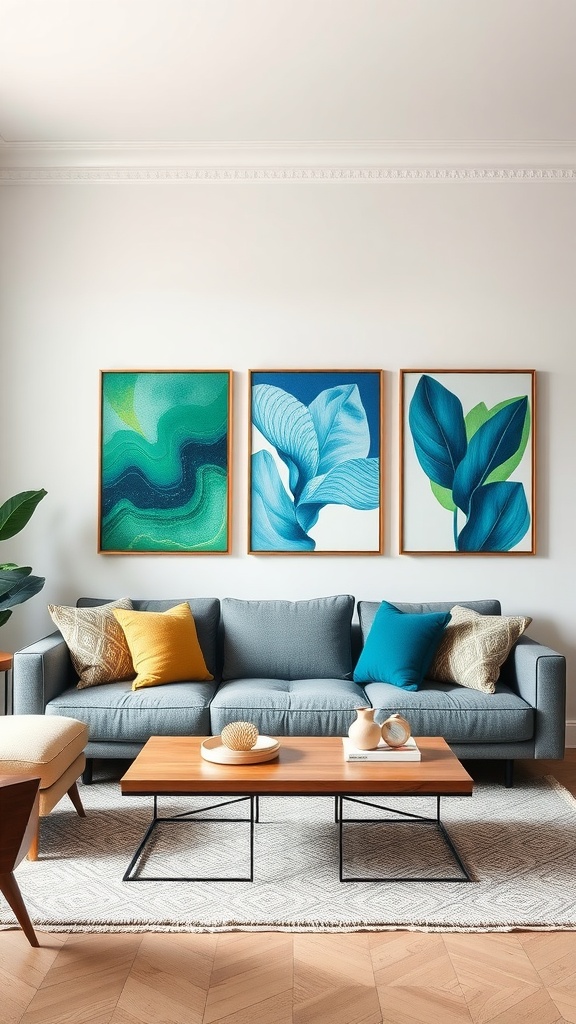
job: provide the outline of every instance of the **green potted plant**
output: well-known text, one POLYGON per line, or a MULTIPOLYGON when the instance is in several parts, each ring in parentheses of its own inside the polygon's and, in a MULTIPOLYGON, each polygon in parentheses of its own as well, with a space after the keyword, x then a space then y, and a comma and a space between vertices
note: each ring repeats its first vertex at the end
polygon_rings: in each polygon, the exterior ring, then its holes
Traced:
MULTIPOLYGON (((13 563, 0 564, 0 627, 4 624, 12 614, 10 609, 14 606, 25 602, 41 590, 45 582, 44 578, 31 575, 32 567, 20 566, 13 563)), ((23 491, 10 498, 0 506, 0 541, 9 539, 21 531, 30 519, 37 505, 46 494, 46 490, 42 489, 37 491, 23 491)))

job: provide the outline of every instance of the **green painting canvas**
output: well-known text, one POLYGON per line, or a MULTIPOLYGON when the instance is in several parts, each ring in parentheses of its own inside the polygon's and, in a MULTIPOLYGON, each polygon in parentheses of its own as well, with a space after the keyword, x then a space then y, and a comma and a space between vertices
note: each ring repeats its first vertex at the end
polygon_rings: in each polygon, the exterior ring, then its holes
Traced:
POLYGON ((229 550, 230 486, 230 371, 103 371, 101 375, 101 449, 99 551, 109 553, 224 553, 229 550))

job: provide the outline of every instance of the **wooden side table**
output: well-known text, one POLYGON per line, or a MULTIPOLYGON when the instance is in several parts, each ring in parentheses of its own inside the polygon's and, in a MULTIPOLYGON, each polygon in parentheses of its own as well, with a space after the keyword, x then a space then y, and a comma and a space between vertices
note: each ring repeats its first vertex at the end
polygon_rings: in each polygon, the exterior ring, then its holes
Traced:
POLYGON ((12 714, 12 680, 13 658, 11 653, 0 651, 0 673, 4 673, 4 702, 3 706, 5 715, 12 714))

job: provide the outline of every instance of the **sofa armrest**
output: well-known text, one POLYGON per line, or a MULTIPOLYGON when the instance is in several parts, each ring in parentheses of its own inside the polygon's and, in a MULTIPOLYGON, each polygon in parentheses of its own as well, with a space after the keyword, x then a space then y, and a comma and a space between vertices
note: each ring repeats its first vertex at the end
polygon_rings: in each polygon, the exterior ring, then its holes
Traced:
POLYGON ((13 667, 13 709, 15 714, 44 714, 47 703, 73 684, 77 678, 72 665, 68 648, 59 630, 27 647, 15 653, 13 667))
POLYGON ((565 742, 566 658, 556 651, 523 635, 515 645, 508 660, 506 682, 528 703, 535 709, 535 758, 563 758, 565 742))

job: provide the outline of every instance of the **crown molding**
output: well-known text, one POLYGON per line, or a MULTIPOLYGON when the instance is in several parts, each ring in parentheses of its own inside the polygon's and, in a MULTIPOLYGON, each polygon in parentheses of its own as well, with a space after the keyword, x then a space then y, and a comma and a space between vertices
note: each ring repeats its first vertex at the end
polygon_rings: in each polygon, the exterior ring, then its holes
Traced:
POLYGON ((385 142, 168 143, 15 143, 0 141, 0 184, 141 182, 148 183, 240 183, 244 182, 307 183, 451 182, 456 181, 494 182, 509 181, 576 181, 576 142, 385 142))

